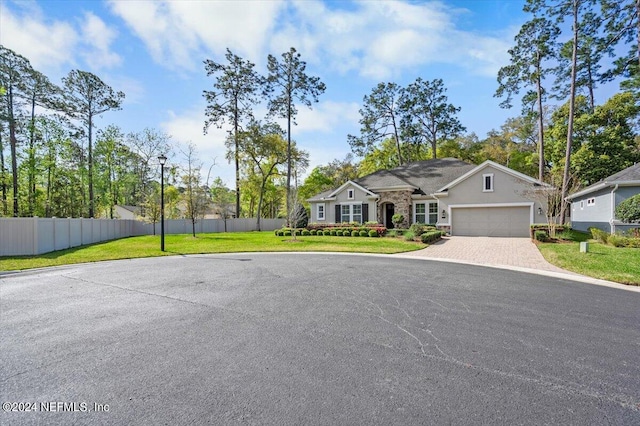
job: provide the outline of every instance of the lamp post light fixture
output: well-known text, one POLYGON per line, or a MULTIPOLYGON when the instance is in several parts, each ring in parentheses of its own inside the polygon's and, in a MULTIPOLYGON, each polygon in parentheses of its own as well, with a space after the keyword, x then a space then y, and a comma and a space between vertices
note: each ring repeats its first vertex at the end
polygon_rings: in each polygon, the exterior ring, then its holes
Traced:
POLYGON ((165 252, 165 239, 164 218, 164 166, 168 158, 163 154, 157 157, 161 167, 161 251, 165 252))

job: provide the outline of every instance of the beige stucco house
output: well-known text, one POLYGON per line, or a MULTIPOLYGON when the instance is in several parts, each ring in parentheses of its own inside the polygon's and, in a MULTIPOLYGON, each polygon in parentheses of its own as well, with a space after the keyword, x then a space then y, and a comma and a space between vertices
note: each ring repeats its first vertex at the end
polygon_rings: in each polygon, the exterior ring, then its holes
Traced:
POLYGON ((372 221, 384 224, 388 228, 394 227, 391 219, 394 214, 402 214, 406 221, 400 226, 405 227, 417 222, 434 225, 455 235, 484 236, 502 236, 513 237, 530 235, 530 225, 545 222, 546 203, 537 197, 535 190, 544 184, 531 177, 490 161, 475 165, 451 158, 443 158, 410 163, 388 170, 382 170, 355 180, 346 182, 338 188, 317 195, 308 200, 311 206, 311 222, 321 223, 364 222, 372 221))

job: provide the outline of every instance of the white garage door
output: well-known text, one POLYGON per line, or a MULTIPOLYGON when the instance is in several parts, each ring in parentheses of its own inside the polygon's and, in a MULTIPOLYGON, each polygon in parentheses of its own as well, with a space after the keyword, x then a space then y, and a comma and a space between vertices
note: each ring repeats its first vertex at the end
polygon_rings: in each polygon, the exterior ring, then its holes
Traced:
POLYGON ((463 236, 484 236, 507 237, 528 237, 530 226, 530 207, 526 206, 522 207, 489 207, 467 208, 452 208, 452 235, 463 236))

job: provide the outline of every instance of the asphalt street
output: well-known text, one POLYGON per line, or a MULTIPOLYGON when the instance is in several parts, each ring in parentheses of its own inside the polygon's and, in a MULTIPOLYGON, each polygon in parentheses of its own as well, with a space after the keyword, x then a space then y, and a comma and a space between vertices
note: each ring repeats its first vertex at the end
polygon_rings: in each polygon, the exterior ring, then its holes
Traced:
POLYGON ((149 424, 276 424, 280 425, 469 424, 640 424, 640 293, 513 271, 422 260, 372 256, 317 254, 237 254, 173 257, 97 263, 0 276, 0 424, 149 424))

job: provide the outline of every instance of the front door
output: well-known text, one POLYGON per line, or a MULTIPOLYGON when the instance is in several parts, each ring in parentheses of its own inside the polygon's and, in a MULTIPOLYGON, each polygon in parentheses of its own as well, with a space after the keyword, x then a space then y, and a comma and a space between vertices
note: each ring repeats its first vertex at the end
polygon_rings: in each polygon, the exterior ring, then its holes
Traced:
POLYGON ((394 204, 388 203, 389 204, 385 204, 385 225, 387 229, 393 229, 394 225, 392 221, 392 218, 394 214, 394 204))

